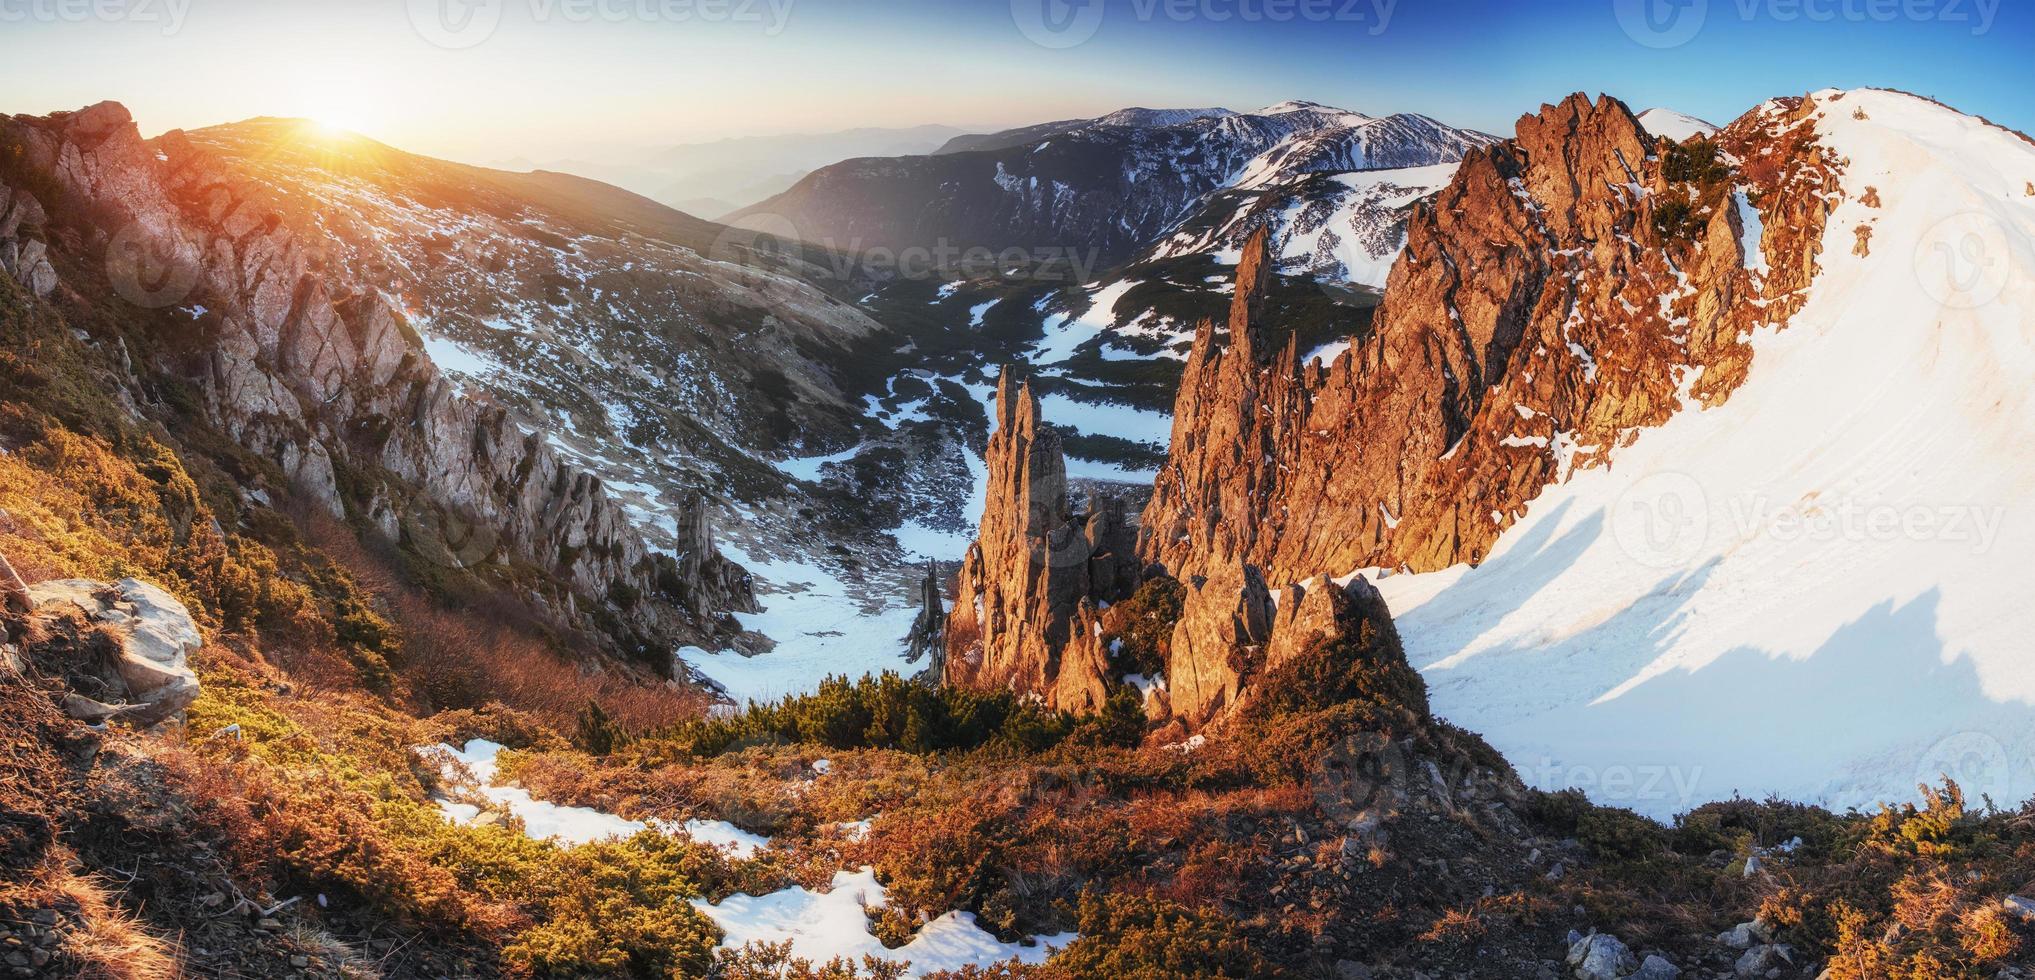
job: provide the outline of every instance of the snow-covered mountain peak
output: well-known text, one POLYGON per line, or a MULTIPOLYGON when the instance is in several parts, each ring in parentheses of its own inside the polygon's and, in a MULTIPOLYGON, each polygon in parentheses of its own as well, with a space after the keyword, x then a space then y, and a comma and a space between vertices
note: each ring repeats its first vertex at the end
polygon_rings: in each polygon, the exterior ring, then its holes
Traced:
POLYGON ((1140 107, 1131 107, 1118 110, 1093 120, 1092 125, 1150 128, 1179 126, 1203 119, 1227 117, 1237 115, 1234 111, 1221 107, 1173 109, 1152 109, 1140 107))
POLYGON ((1638 114, 1637 119, 1649 134, 1679 141, 1685 141, 1693 137, 1710 137, 1719 132, 1720 127, 1693 116, 1666 108, 1652 108, 1638 114))
POLYGON ((1347 110, 1329 106, 1320 103, 1304 100, 1288 100, 1263 107, 1251 115, 1271 116, 1304 111, 1358 115, 1347 110))

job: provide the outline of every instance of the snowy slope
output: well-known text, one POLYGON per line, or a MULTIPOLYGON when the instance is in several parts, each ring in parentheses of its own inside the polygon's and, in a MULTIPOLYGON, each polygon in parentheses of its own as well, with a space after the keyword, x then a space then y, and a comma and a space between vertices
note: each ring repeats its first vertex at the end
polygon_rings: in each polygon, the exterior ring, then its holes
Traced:
POLYGON ((1914 797, 1916 784, 1945 773, 2003 803, 2035 794, 2035 573, 2035 453, 2035 244, 2035 145, 1915 96, 1861 91, 1818 93, 1822 141, 1848 159, 1845 200, 1828 222, 1820 275, 1791 325, 1759 332, 1750 376, 1722 407, 1686 410, 1616 453, 1609 468, 1584 471, 1542 495, 1479 568, 1377 578, 1439 713, 1490 738, 1536 786, 1580 785, 1597 799, 1664 817, 1710 799, 1774 794, 1841 807, 1914 797), (1872 225, 1870 256, 1854 255, 1854 228, 1872 225), (1859 202, 1875 186, 1881 208, 1859 202))
POLYGON ((1233 262, 1245 241, 1259 226, 1268 227, 1283 270, 1290 273, 1307 272, 1327 280, 1382 288, 1405 239, 1405 217, 1414 204, 1446 186, 1459 165, 1453 162, 1419 167, 1301 175, 1281 180, 1261 179, 1249 186, 1209 196, 1201 211, 1148 253, 1143 262, 1208 252, 1233 262))
POLYGON ((1647 132, 1657 137, 1664 137, 1681 142, 1695 136, 1710 137, 1719 131, 1719 127, 1698 118, 1666 108, 1652 108, 1638 114, 1637 119, 1647 132))

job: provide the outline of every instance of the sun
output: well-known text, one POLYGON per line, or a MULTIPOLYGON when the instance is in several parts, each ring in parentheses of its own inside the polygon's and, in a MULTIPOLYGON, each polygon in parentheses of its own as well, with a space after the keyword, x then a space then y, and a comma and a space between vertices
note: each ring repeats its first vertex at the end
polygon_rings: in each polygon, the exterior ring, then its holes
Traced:
POLYGON ((357 132, 362 128, 362 112, 357 107, 338 102, 315 102, 304 109, 303 116, 321 136, 337 136, 357 132))
POLYGON ((366 132, 374 128, 378 120, 376 100, 368 88, 369 77, 363 72, 336 70, 305 72, 297 77, 289 100, 290 114, 307 120, 318 135, 331 136, 366 132))

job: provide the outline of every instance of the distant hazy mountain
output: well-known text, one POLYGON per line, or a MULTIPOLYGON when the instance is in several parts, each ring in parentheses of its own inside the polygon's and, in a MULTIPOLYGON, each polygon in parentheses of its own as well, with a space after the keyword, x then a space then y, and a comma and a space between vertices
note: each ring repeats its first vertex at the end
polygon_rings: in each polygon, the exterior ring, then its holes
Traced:
POLYGON ((614 184, 692 214, 712 218, 782 192, 815 169, 851 158, 905 156, 928 154, 969 130, 943 125, 927 125, 908 128, 862 128, 826 133, 751 137, 660 147, 645 147, 602 153, 597 159, 565 159, 534 161, 522 157, 495 165, 512 170, 542 169, 570 173, 614 184))

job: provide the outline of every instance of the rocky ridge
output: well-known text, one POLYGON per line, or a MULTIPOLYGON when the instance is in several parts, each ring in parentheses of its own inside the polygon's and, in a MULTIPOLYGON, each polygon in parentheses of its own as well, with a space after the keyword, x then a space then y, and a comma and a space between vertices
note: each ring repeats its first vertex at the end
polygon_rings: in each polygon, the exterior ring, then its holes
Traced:
POLYGON ((1267 250, 1261 235, 1247 247, 1224 345, 1212 323, 1200 329, 1176 403, 1171 454, 1142 520, 1140 554, 1186 580, 1252 564, 1274 583, 1377 566, 1427 570, 1479 559, 1540 489, 1580 466, 1600 465, 1635 429, 1660 423, 1684 405, 1721 401, 1746 374, 1751 330, 1788 319, 1812 275, 1836 164, 1808 136, 1807 115, 1790 99, 1751 112, 1718 138, 1716 155, 1651 138, 1622 102, 1578 95, 1520 119, 1514 140, 1468 155, 1447 188, 1418 207, 1371 335, 1325 369, 1286 350, 1266 350, 1251 312, 1267 250))
POLYGON ((1138 579, 1134 530, 1127 524, 1121 505, 1107 497, 1093 497, 1085 512, 1072 508, 1060 436, 1044 424, 1031 389, 1006 367, 997 385, 995 429, 987 447, 989 490, 979 536, 962 561, 956 602, 945 629, 942 673, 946 684, 983 689, 1006 688, 1042 697, 1052 707, 1078 712, 1099 710, 1106 701, 1111 680, 1099 626, 1099 604, 1128 596, 1138 579))
POLYGON ((14 167, 61 195, 57 214, 80 252, 61 264, 73 296, 100 295, 96 273, 104 269, 106 290, 142 315, 190 316, 203 337, 152 366, 197 386, 206 418, 238 443, 273 462, 295 489, 336 515, 352 517, 453 568, 535 567, 543 572, 545 603, 567 622, 596 627, 629 652, 648 657, 662 644, 728 635, 734 627, 723 611, 752 605, 747 575, 714 552, 704 513, 694 512, 677 558, 652 552, 598 477, 567 463, 542 436, 500 406, 471 397, 433 365, 403 313, 374 283, 349 276, 333 262, 334 244, 288 216, 296 212, 266 183, 239 178, 223 160, 177 132, 145 142, 122 106, 104 102, 81 112, 0 120, 0 139, 15 152, 14 167))

